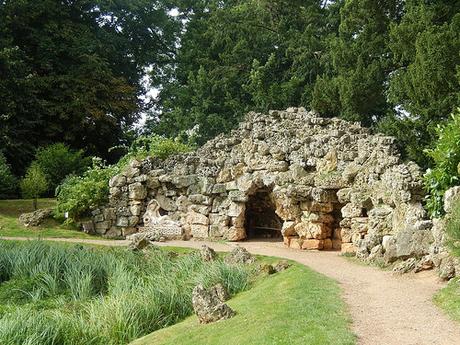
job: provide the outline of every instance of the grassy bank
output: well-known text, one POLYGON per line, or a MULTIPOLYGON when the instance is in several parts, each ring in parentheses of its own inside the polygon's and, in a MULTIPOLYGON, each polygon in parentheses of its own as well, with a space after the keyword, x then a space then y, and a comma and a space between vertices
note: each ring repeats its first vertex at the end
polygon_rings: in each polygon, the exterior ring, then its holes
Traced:
POLYGON ((132 345, 237 345, 241 344, 250 345, 294 345, 298 344, 321 345, 336 345, 355 344, 355 338, 350 331, 348 316, 340 296, 340 290, 335 282, 303 266, 296 264, 288 270, 262 279, 250 290, 239 294, 227 303, 238 313, 235 317, 231 319, 212 324, 204 325, 199 324, 196 317, 192 316, 175 325, 155 332, 130 344, 132 345))
POLYGON ((460 322, 460 279, 457 278, 450 281, 447 287, 446 287, 437 293, 434 299, 436 304, 440 307, 451 317, 456 321, 460 322))
MULTIPOLYGON (((33 211, 33 207, 32 200, 0 200, 0 236, 13 237, 33 237, 74 238, 94 238, 94 237, 72 228, 63 226, 58 222, 51 219, 46 221, 39 227, 25 227, 19 223, 18 218, 20 214, 33 211)), ((54 207, 56 203, 55 199, 38 199, 38 208, 54 207)))
POLYGON ((125 249, 88 247, 79 245, 66 245, 37 241, 19 243, 0 240, 0 345, 32 344, 49 345, 121 345, 159 329, 174 324, 192 313, 191 292, 196 283, 203 283, 206 287, 221 282, 232 295, 248 288, 254 276, 254 267, 230 266, 219 260, 212 263, 205 263, 195 254, 179 254, 154 248, 146 253, 134 253, 125 249))

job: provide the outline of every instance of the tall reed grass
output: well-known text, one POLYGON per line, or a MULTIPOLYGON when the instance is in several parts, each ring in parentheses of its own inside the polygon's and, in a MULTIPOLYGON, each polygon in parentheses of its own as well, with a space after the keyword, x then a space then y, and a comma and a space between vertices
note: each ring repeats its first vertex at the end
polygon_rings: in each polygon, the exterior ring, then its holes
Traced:
POLYGON ((249 266, 227 265, 221 259, 214 262, 203 262, 197 254, 193 253, 175 258, 162 250, 154 249, 144 253, 135 253, 121 249, 102 249, 89 247, 52 244, 41 241, 18 243, 0 241, 0 345, 25 345, 105 345, 126 344, 139 337, 175 323, 192 313, 191 294, 193 287, 199 283, 209 286, 221 282, 231 294, 247 289, 254 275, 255 269, 249 266))

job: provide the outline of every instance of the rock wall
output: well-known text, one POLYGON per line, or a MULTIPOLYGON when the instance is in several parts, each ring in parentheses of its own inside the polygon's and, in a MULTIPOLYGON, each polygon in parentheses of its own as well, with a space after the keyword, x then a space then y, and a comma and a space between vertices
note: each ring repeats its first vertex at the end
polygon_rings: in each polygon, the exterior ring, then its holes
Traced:
POLYGON ((322 118, 302 108, 290 108, 285 111, 271 111, 267 114, 249 113, 239 127, 227 135, 220 135, 192 153, 175 156, 165 160, 149 158, 143 161, 133 161, 125 171, 111 179, 109 204, 92 211, 96 232, 108 237, 126 236, 138 232, 154 232, 163 238, 244 240, 249 237, 282 237, 288 247, 300 249, 340 249, 344 252, 356 252, 359 257, 384 257, 389 262, 414 256, 421 257, 427 254, 433 241, 432 222, 425 220, 426 215, 421 203, 423 196, 420 170, 415 163, 403 163, 394 145, 394 138, 380 135, 372 135, 358 123, 351 123, 335 118, 322 118))

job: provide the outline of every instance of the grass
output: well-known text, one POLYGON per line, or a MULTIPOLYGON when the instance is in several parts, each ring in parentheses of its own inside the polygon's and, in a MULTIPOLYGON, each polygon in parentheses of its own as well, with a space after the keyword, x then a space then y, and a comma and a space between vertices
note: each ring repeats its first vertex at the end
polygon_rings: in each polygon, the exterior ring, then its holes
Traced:
MULTIPOLYGON (((48 220, 39 227, 25 227, 20 224, 18 218, 20 214, 33 211, 33 207, 32 200, 0 200, 0 236, 9 237, 26 237, 37 238, 41 237, 62 238, 94 238, 91 236, 75 229, 63 226, 53 219, 48 220)), ((56 203, 55 199, 38 199, 38 208, 54 207, 56 203)))
POLYGON ((450 317, 459 322, 460 322, 460 279, 456 278, 458 279, 453 279, 449 282, 448 286, 441 290, 435 295, 434 299, 435 303, 447 313, 450 317))
POLYGON ((30 344, 53 345, 121 345, 159 329, 176 323, 192 313, 191 292, 194 286, 199 283, 210 286, 221 282, 232 295, 248 288, 255 276, 255 266, 227 265, 221 260, 205 264, 195 252, 187 254, 178 250, 174 256, 168 251, 153 249, 144 253, 135 253, 121 248, 102 248, 37 241, 22 242, 0 241, 0 345, 30 344))
POLYGON ((234 318, 202 326, 194 315, 183 321, 170 327, 159 330, 145 337, 132 342, 131 345, 197 345, 237 345, 241 344, 250 345, 294 345, 298 344, 321 345, 336 345, 355 344, 356 340, 349 327, 349 318, 344 304, 341 299, 339 288, 335 282, 301 265, 295 264, 286 271, 265 278, 257 282, 251 290, 239 294, 227 303, 238 313, 234 318))

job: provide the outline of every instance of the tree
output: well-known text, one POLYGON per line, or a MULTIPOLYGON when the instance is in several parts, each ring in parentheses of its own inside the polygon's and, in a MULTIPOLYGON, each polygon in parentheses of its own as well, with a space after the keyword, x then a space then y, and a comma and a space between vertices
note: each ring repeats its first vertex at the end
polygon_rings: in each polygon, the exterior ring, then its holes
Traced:
POLYGON ((33 163, 28 169, 24 178, 21 180, 20 185, 23 197, 24 198, 29 198, 33 199, 33 207, 35 211, 37 208, 37 198, 47 191, 48 185, 45 175, 39 166, 33 163))
POLYGON ((336 2, 335 6, 340 8, 340 21, 337 34, 329 36, 327 46, 327 53, 323 55, 324 74, 319 76, 313 92, 312 107, 324 115, 342 117, 349 120, 359 121, 368 126, 375 124, 380 118, 384 117, 389 108, 386 95, 388 77, 392 70, 393 63, 390 49, 388 45, 390 27, 393 22, 398 21, 401 15, 401 1, 395 0, 376 1, 372 0, 349 0, 336 2))
POLYGON ((316 78, 320 71, 319 56, 322 49, 322 37, 330 29, 325 23, 327 10, 321 7, 320 1, 250 0, 216 1, 218 0, 189 2, 183 1, 180 5, 180 17, 186 24, 180 39, 180 47, 175 58, 175 64, 169 69, 167 74, 155 81, 161 90, 155 110, 148 125, 151 131, 174 137, 195 127, 198 143, 202 143, 219 133, 227 131, 234 127, 245 113, 250 110, 266 111, 271 108, 284 108, 297 105, 308 105, 316 78))
POLYGON ((9 165, 6 160, 5 156, 0 151, 0 199, 10 198, 16 195, 17 189, 17 181, 16 177, 12 174, 11 169, 9 165))
POLYGON ((164 1, 138 0, 109 1, 105 0, 69 0, 65 1, 47 0, 38 1, 30 0, 15 1, 7 0, 0 2, 0 104, 0 147, 5 148, 5 154, 17 174, 22 173, 33 157, 35 148, 57 142, 63 142, 75 149, 83 148, 89 153, 109 158, 108 149, 120 143, 126 130, 130 129, 144 107, 142 96, 145 92, 143 80, 146 67, 159 72, 165 63, 169 63, 175 40, 177 20, 168 15, 168 7, 164 1))
POLYGON ((460 3, 456 1, 447 1, 425 2, 411 0, 406 2, 403 16, 401 22, 392 24, 390 32, 390 46, 395 66, 390 78, 388 96, 392 106, 401 112, 399 116, 393 116, 386 120, 386 125, 390 122, 394 122, 393 128, 404 127, 405 131, 386 131, 390 134, 395 135, 404 145, 409 158, 416 161, 425 167, 433 163, 427 157, 421 154, 424 149, 430 147, 436 139, 436 131, 437 125, 444 122, 460 101, 460 76, 458 72, 460 68, 460 3))
POLYGON ((84 172, 91 163, 91 157, 85 157, 82 150, 75 151, 70 149, 69 147, 61 143, 57 143, 37 150, 33 164, 38 165, 46 177, 48 186, 48 193, 53 195, 56 188, 64 179, 66 177, 71 174, 80 175, 84 172))

